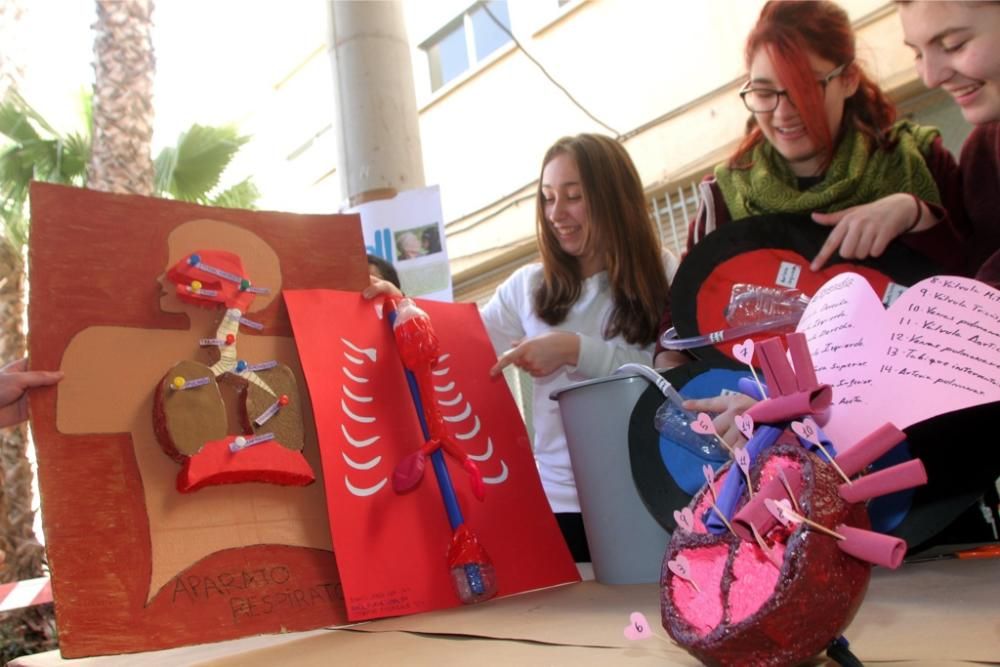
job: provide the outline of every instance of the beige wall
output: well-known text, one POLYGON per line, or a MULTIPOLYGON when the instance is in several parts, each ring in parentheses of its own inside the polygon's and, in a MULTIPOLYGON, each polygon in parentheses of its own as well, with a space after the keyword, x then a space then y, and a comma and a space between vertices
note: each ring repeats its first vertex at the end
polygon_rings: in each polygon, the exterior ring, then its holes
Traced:
MULTIPOLYGON (((747 115, 736 94, 745 72, 742 57, 743 41, 763 3, 757 0, 708 0, 701 2, 622 0, 585 0, 546 17, 538 8, 545 0, 510 0, 510 14, 515 34, 527 50, 593 114, 622 134, 647 188, 652 193, 723 159, 742 133, 747 115), (534 4, 534 15, 524 16, 524 3, 534 4)), ((559 136, 585 131, 611 132, 585 116, 516 48, 508 47, 481 67, 434 95, 429 93, 424 52, 414 51, 427 182, 440 184, 457 292, 479 297, 508 270, 530 256, 534 229, 533 189, 543 151, 559 136), (488 279, 473 280, 485 271, 494 272, 488 279)), ((890 94, 904 101, 922 92, 891 1, 852 0, 843 2, 859 32, 859 60, 890 94)), ((425 15, 422 22, 409 23, 414 46, 433 32, 435 23, 425 15)), ((406 4, 408 15, 427 3, 415 0, 406 4)), ((463 2, 448 9, 456 15, 463 2)), ((436 16, 438 28, 448 19, 436 16)))

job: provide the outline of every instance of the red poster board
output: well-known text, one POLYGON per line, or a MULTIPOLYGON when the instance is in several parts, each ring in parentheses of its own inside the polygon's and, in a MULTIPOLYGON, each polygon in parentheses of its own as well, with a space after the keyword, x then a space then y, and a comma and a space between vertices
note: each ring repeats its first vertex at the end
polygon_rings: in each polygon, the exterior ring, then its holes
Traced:
MULTIPOLYGON (((301 630, 345 622, 340 579, 331 548, 311 405, 301 405, 306 438, 302 452, 318 479, 310 486, 293 488, 259 483, 232 484, 180 495, 172 485, 179 465, 159 451, 152 432, 153 390, 171 364, 196 357, 203 325, 218 314, 193 307, 168 309, 159 276, 183 254, 204 246, 240 253, 258 284, 278 289, 336 288, 359 291, 369 280, 358 216, 285 214, 209 208, 178 202, 33 184, 30 256, 30 367, 65 370, 67 378, 57 387, 32 393, 32 426, 37 448, 44 524, 62 654, 71 657, 150 650, 257 634, 301 630)), ((293 370, 302 397, 307 396, 284 304, 278 291, 270 302, 250 315, 264 328, 240 333, 240 347, 253 359, 277 359, 293 370)))
MULTIPOLYGON (((452 533, 430 462, 418 487, 404 494, 394 493, 391 480, 395 466, 424 442, 390 326, 373 303, 354 293, 318 290, 284 292, 316 417, 332 534, 343 583, 348 616, 353 621, 459 606, 445 558, 452 533)), ((503 378, 488 377, 496 357, 475 305, 417 300, 430 317, 440 343, 439 363, 434 373, 434 390, 447 430, 457 444, 476 461, 486 483, 485 502, 474 499, 466 472, 449 456, 447 464, 464 518, 492 559, 496 571, 498 596, 578 581, 579 576, 542 490, 527 433, 503 378)))

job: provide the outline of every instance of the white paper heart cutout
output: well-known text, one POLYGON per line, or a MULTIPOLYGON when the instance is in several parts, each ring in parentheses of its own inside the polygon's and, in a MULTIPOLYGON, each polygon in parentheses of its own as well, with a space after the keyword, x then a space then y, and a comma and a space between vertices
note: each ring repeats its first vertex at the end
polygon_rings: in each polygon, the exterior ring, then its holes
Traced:
POLYGON ((834 394, 831 416, 823 431, 842 452, 871 431, 889 420, 901 429, 942 413, 1000 400, 1000 292, 972 279, 947 276, 930 277, 909 288, 886 310, 866 280, 856 273, 843 273, 821 286, 806 309, 796 331, 805 332, 819 382, 831 384, 834 394))

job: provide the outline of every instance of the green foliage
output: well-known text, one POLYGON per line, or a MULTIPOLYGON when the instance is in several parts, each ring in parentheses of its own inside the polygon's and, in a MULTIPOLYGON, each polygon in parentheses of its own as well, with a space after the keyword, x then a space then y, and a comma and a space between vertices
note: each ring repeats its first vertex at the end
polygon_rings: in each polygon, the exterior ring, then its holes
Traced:
POLYGON ((220 205, 239 206, 249 208, 259 196, 259 192, 248 179, 221 193, 215 193, 221 176, 241 147, 249 141, 249 137, 240 135, 234 126, 210 127, 196 124, 180 135, 176 146, 164 148, 155 160, 156 181, 155 188, 158 194, 181 200, 213 205, 223 196, 229 203, 220 205))
POLYGON ((0 155, 0 213, 2 217, 4 236, 18 248, 26 242, 27 232, 26 206, 30 182, 34 180, 81 186, 85 184, 86 169, 90 148, 89 134, 77 133, 62 137, 15 91, 11 91, 0 104, 0 134, 7 138, 0 155))
MULTIPOLYGON (((0 235, 19 249, 26 242, 28 226, 26 209, 30 183, 34 180, 85 187, 91 144, 92 111, 90 94, 81 95, 81 113, 87 130, 62 136, 14 90, 0 104, 0 235)), ((158 196, 203 204, 236 208, 253 208, 261 194, 250 178, 219 192, 220 178, 240 149, 249 139, 232 126, 213 127, 196 124, 180 135, 176 146, 164 148, 155 161, 155 191, 158 196)))

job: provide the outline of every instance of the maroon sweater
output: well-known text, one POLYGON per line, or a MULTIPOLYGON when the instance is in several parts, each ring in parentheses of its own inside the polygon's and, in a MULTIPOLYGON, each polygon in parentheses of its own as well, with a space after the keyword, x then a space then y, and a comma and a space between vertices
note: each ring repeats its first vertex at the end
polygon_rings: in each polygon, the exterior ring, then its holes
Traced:
POLYGON ((975 127, 965 142, 961 152, 960 164, 965 213, 968 219, 963 232, 967 258, 966 273, 994 286, 1000 288, 1000 121, 975 127))
MULTIPOLYGON (((968 236, 968 227, 962 205, 962 183, 958 165, 939 137, 932 144, 926 163, 941 195, 942 207, 925 202, 930 210, 941 222, 928 230, 902 235, 899 240, 912 249, 924 255, 941 267, 944 274, 957 275, 974 275, 969 271, 961 239, 968 236)), ((702 183, 703 198, 706 185, 710 188, 716 228, 733 220, 713 175, 707 175, 702 183)), ((703 202, 696 217, 689 222, 687 252, 710 231, 708 208, 703 202)), ((998 154, 995 150, 992 154, 993 165, 992 180, 990 188, 994 210, 1000 209, 1000 194, 997 190, 998 173, 996 169, 998 154)), ((661 319, 658 338, 673 325, 671 312, 667 309, 661 319)), ((994 225, 995 234, 1000 234, 1000 225, 994 225)), ((993 148, 997 147, 997 134, 994 134, 993 148)), ((658 341, 656 352, 662 351, 658 341)), ((963 169, 965 153, 963 149, 963 169)))

